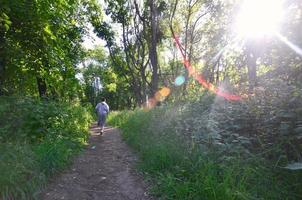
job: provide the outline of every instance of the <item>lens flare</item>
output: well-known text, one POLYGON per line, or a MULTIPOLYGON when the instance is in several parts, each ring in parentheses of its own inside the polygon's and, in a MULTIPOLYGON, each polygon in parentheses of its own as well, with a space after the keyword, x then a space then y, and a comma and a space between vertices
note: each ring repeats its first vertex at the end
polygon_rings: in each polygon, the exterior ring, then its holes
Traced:
POLYGON ((146 108, 149 109, 155 107, 158 101, 157 102, 156 98, 150 98, 148 101, 146 108))
POLYGON ((157 101, 161 101, 165 100, 166 97, 170 94, 171 90, 169 88, 165 87, 160 90, 156 92, 154 97, 156 100, 157 101))
POLYGON ((181 75, 179 76, 175 79, 174 85, 175 84, 177 86, 181 86, 185 81, 185 77, 181 75))
POLYGON ((223 97, 228 100, 232 100, 234 101, 238 100, 241 100, 241 97, 237 95, 233 95, 223 91, 218 88, 216 88, 213 84, 209 83, 204 79, 202 74, 198 74, 195 70, 191 65, 190 63, 186 58, 185 54, 184 54, 182 45, 181 45, 178 37, 173 33, 173 37, 176 44, 181 54, 183 59, 183 63, 185 67, 188 71, 190 76, 191 76, 202 85, 202 86, 218 95, 223 97))
POLYGON ((171 91, 171 89, 167 87, 163 87, 163 88, 157 91, 152 98, 147 99, 147 102, 145 103, 144 108, 146 111, 150 109, 151 109, 157 105, 158 105, 158 103, 163 101, 170 95, 171 91))

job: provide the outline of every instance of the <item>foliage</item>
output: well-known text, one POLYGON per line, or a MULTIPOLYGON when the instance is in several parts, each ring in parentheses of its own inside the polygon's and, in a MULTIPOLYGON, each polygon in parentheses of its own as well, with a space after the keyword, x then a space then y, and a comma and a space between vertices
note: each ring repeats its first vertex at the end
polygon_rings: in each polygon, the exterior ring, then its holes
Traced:
POLYGON ((226 101, 222 98, 216 97, 211 105, 204 97, 199 101, 192 103, 184 110, 183 121, 178 122, 180 128, 179 132, 183 132, 189 135, 193 138, 195 143, 206 148, 216 147, 221 151, 222 157, 234 154, 241 154, 249 157, 253 154, 259 154, 267 159, 276 161, 284 164, 288 162, 299 161, 301 157, 301 144, 300 122, 301 110, 296 108, 301 107, 301 94, 296 87, 286 85, 279 81, 278 84, 275 81, 263 82, 264 89, 257 89, 256 95, 238 102, 232 102, 226 101), (291 97, 291 103, 293 107, 287 105, 287 97, 291 97), (180 126, 186 126, 190 130, 183 130, 180 126))
POLYGON ((36 143, 48 139, 54 139, 58 137, 64 138, 73 137, 86 138, 86 133, 81 131, 88 128, 89 115, 87 113, 83 115, 86 111, 79 106, 71 106, 66 103, 58 103, 50 101, 41 101, 29 98, 1 97, 1 102, 4 102, 1 111, 0 120, 1 118, 1 135, 0 133, 1 142, 17 141, 23 141, 31 143, 36 143))
MULTIPOLYGON (((198 102, 182 104, 154 109, 148 112, 140 110, 127 112, 115 113, 110 118, 110 123, 119 126, 122 130, 124 139, 139 153, 141 160, 139 166, 151 180, 154 186, 152 192, 164 199, 291 199, 298 199, 302 198, 301 189, 301 171, 290 171, 283 168, 287 162, 278 160, 284 146, 280 143, 283 138, 276 138, 273 145, 279 147, 274 149, 267 149, 268 142, 262 139, 263 149, 249 144, 253 137, 257 138, 257 133, 251 133, 254 129, 245 128, 245 132, 236 131, 238 126, 247 126, 246 121, 250 120, 245 113, 244 105, 217 100, 210 95, 204 95, 198 102), (219 136, 221 129, 218 128, 224 128, 223 141, 219 136), (241 117, 243 121, 235 121, 241 117), (247 140, 246 135, 250 136, 247 140)), ((276 125, 272 123, 270 129, 276 125)))
POLYGON ((65 0, 55 1, 44 0, 40 1, 10 0, 2 0, 0 11, 0 94, 10 95, 15 94, 41 96, 49 96, 53 98, 70 99, 74 99, 81 95, 81 88, 78 81, 75 77, 76 71, 75 67, 81 60, 84 55, 81 45, 86 29, 86 23, 92 16, 96 19, 101 18, 101 11, 97 16, 93 11, 97 10, 98 6, 94 0, 74 1, 65 0))
POLYGON ((30 196, 33 196, 45 183, 46 178, 45 174, 41 173, 38 162, 36 156, 32 150, 31 146, 27 144, 15 143, 16 144, 8 143, 0 143, 1 156, 0 157, 1 164, 0 165, 1 172, 0 177, 0 191, 1 199, 30 199, 30 196))
POLYGON ((198 199, 201 195, 206 199, 301 199, 300 163, 302 159, 302 103, 302 78, 301 35, 302 15, 300 2, 296 0, 283 0, 284 16, 277 34, 267 37, 243 38, 233 29, 243 1, 205 0, 146 0, 142 1, 104 0, 103 6, 96 0, 0 0, 0 139, 1 159, 0 170, 6 171, 0 175, 0 186, 2 198, 8 198, 14 195, 18 199, 25 199, 31 196, 45 178, 65 166, 87 138, 87 130, 93 108, 101 96, 105 96, 112 109, 136 108, 146 104, 161 86, 171 88, 171 93, 162 104, 166 107, 148 112, 137 110, 131 112, 113 113, 109 120, 123 129, 125 139, 140 152, 143 162, 141 167, 157 179, 157 192, 167 199, 198 199), (206 81, 217 86, 221 90, 240 95, 243 100, 230 102, 214 94, 208 94, 184 67, 184 62, 189 62, 197 74, 201 73, 206 81), (85 52, 81 45, 90 23, 96 35, 106 41, 107 53, 102 46, 85 52), (181 41, 184 60, 179 59, 179 51, 174 43, 174 33, 181 41), (179 85, 174 82, 180 75, 185 81, 179 85), (79 73, 83 75, 82 83, 75 76, 79 73), (81 101, 87 108, 76 105, 75 101, 81 101), (79 63, 83 63, 83 69, 76 68, 79 63), (103 21, 103 11, 108 17, 103 21), (28 177, 32 177, 27 184, 28 177))
MULTIPOLYGON (((94 106, 99 102, 101 97, 105 97, 107 102, 112 110, 116 110, 131 106, 131 91, 128 84, 123 77, 118 77, 121 71, 114 66, 112 64, 111 58, 105 53, 103 48, 99 46, 99 47, 88 52, 87 60, 88 64, 82 70, 85 86, 85 96, 87 97, 82 100, 90 103, 94 106)), ((115 55, 117 60, 118 55, 115 55)))
POLYGON ((218 87, 227 81, 232 84, 238 93, 246 93, 249 87, 249 93, 253 94, 262 81, 277 80, 281 79, 291 85, 301 86, 301 56, 297 54, 301 41, 300 27, 301 23, 301 10, 298 1, 284 1, 285 20, 280 24, 280 34, 294 45, 287 44, 276 35, 270 37, 256 38, 240 38, 234 27, 243 1, 231 1, 191 0, 185 1, 181 0, 157 1, 115 1, 107 0, 103 8, 107 16, 113 20, 109 23, 94 24, 95 30, 98 36, 107 41, 107 45, 112 63, 112 67, 117 75, 118 79, 122 79, 123 83, 127 84, 126 88, 134 100, 129 103, 133 105, 143 105, 148 97, 152 96, 152 85, 158 85, 158 88, 165 86, 174 89, 170 101, 176 101, 180 99, 191 99, 196 97, 196 93, 201 93, 200 85, 190 78, 180 59, 173 40, 173 33, 178 35, 183 46, 184 57, 198 73, 202 73, 205 79, 218 87), (180 75, 185 77, 185 82, 180 86, 175 86, 175 79, 180 75), (154 54, 158 64, 156 69, 152 60, 154 54), (115 26, 119 27, 120 33, 113 30, 115 26), (154 76, 158 69, 158 77, 154 76), (293 46, 299 47, 294 51, 293 46))
POLYGON ((0 165, 1 172, 0 179, 0 196, 4 199, 33 199, 45 184, 48 176, 57 172, 69 164, 71 159, 81 148, 86 142, 88 135, 88 127, 92 120, 89 112, 84 108, 75 104, 71 105, 69 104, 50 101, 42 101, 30 98, 6 97, 1 97, 0 100, 0 150, 1 148, 0 165))
POLYGON ((112 67, 127 86, 125 87, 130 93, 134 101, 130 103, 140 106, 144 104, 148 96, 153 96, 159 87, 159 82, 160 68, 158 56, 158 47, 163 39, 162 26, 165 13, 165 9, 166 3, 163 1, 127 1, 123 0, 119 1, 105 0, 106 5, 103 8, 107 16, 113 19, 111 25, 105 22, 99 23, 93 23, 94 29, 97 35, 106 41, 110 56, 111 61, 114 66, 112 67), (114 32, 112 24, 117 24, 120 28, 120 33, 114 32), (119 36, 121 37, 121 42, 117 41, 119 36))

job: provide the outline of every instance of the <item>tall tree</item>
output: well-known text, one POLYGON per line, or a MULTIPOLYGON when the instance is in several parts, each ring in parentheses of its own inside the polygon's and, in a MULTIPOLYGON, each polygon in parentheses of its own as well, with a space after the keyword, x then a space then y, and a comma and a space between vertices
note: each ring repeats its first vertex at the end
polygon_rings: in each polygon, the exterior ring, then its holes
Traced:
MULTIPOLYGON (((79 88, 79 84, 75 77, 76 71, 76 66, 81 60, 83 53, 81 46, 82 38, 85 33, 86 26, 86 22, 91 14, 87 11, 97 10, 98 5, 95 0, 75 1, 66 0, 54 1, 46 0, 36 1, 30 0, 12 1, 2 0, 0 11, 0 37, 1 42, 0 49, 1 64, 0 90, 2 94, 12 94, 17 93, 44 96, 50 96, 54 95, 68 98, 72 98, 79 88)), ((100 18, 100 14, 94 16, 100 18)))

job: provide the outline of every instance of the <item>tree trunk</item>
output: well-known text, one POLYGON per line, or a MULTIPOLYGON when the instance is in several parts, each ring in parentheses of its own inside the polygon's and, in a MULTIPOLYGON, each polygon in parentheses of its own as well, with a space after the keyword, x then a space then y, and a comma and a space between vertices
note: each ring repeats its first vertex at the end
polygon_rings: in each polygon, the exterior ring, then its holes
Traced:
POLYGON ((127 42, 128 41, 126 37, 127 37, 128 33, 127 35, 125 28, 126 29, 124 22, 122 25, 122 33, 123 41, 124 51, 126 55, 126 59, 129 72, 129 74, 132 80, 131 80, 130 84, 134 92, 135 97, 137 105, 142 105, 144 97, 142 97, 141 90, 141 86, 140 82, 136 76, 135 72, 133 68, 135 66, 131 66, 132 63, 132 65, 136 64, 130 61, 133 61, 130 59, 131 57, 129 49, 127 42))
POLYGON ((45 80, 40 77, 36 77, 38 89, 39 94, 40 98, 46 97, 46 92, 47 88, 45 80))
POLYGON ((156 5, 154 0, 149 0, 150 13, 151 23, 151 37, 149 54, 150 56, 150 60, 152 68, 151 88, 151 95, 153 96, 158 89, 158 62, 157 51, 158 33, 157 35, 158 30, 157 11, 156 5))
MULTIPOLYGON (((192 0, 190 0, 186 3, 188 3, 188 9, 187 7, 188 15, 186 16, 185 29, 185 36, 184 49, 184 53, 185 57, 184 59, 188 60, 189 64, 191 62, 190 58, 192 57, 188 55, 188 50, 189 32, 189 26, 192 13, 192 8, 191 6, 192 0)), ((187 92, 187 86, 189 79, 189 74, 186 70, 185 77, 185 82, 183 84, 183 88, 182 95, 185 96, 186 96, 187 92)))
POLYGON ((219 84, 220 79, 219 81, 220 77, 220 73, 219 69, 220 65, 220 58, 217 63, 216 74, 216 84, 219 84))
POLYGON ((257 77, 256 72, 256 64, 257 58, 255 46, 251 43, 249 43, 247 47, 247 65, 248 73, 249 89, 249 93, 251 93, 253 92, 256 85, 256 81, 257 77))
POLYGON ((256 85, 256 57, 253 55, 248 55, 248 71, 249 87, 249 93, 252 93, 256 85))

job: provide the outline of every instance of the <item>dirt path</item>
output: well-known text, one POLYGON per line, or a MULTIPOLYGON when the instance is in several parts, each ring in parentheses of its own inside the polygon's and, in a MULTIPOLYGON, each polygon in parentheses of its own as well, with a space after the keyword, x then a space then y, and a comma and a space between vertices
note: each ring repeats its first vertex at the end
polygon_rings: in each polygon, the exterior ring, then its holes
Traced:
POLYGON ((150 200, 151 198, 147 193, 147 187, 142 178, 134 169, 134 165, 136 161, 135 155, 130 151, 128 146, 123 142, 117 129, 111 128, 106 128, 102 137, 98 133, 98 129, 94 123, 91 129, 91 136, 88 145, 80 156, 74 160, 74 162, 70 169, 65 171, 59 176, 50 181, 49 186, 42 193, 39 198, 45 200, 62 200, 60 199, 75 200, 150 200))

